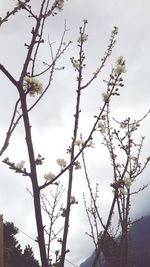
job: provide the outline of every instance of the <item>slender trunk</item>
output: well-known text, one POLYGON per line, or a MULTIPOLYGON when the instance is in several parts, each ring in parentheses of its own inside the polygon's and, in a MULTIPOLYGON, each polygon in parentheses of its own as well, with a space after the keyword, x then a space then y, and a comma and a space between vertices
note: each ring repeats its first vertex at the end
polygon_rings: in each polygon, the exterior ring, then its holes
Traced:
POLYGON ((128 257, 127 244, 127 235, 124 231, 124 233, 122 233, 121 244, 121 248, 120 259, 120 263, 119 267, 127 267, 127 257, 128 259, 127 255, 128 257))
POLYGON ((123 221, 122 234, 120 245, 120 263, 119 267, 127 267, 128 261, 128 235, 127 226, 127 222, 125 221, 124 223, 123 221))
POLYGON ((38 239, 38 243, 40 252, 40 256, 42 265, 42 267, 46 267, 48 266, 48 262, 47 260, 45 244, 44 231, 42 219, 41 208, 40 197, 40 193, 38 188, 32 183, 33 189, 34 206, 35 214, 36 223, 37 229, 38 239))
POLYGON ((32 143, 31 128, 29 120, 28 111, 27 113, 26 97, 23 91, 24 90, 20 90, 21 105, 23 114, 23 118, 25 131, 27 148, 28 152, 29 159, 31 171, 31 177, 33 192, 34 203, 35 215, 37 229, 38 237, 38 242, 39 246, 40 254, 41 259, 42 267, 47 267, 48 265, 46 254, 45 241, 44 236, 44 232, 42 220, 42 216, 40 200, 40 189, 39 191, 37 176, 35 159, 34 152, 33 144, 32 143))
POLYGON ((128 263, 128 219, 129 211, 130 199, 130 195, 129 190, 128 188, 128 193, 126 201, 127 202, 123 204, 123 218, 121 226, 122 224, 122 233, 120 245, 120 266, 118 267, 127 267, 128 263))
POLYGON ((73 166, 70 167, 71 169, 69 173, 69 177, 68 192, 67 200, 66 215, 65 219, 64 230, 62 246, 60 262, 60 267, 63 267, 64 266, 66 251, 67 240, 68 234, 69 223, 70 211, 70 200, 72 189, 73 173, 73 166))

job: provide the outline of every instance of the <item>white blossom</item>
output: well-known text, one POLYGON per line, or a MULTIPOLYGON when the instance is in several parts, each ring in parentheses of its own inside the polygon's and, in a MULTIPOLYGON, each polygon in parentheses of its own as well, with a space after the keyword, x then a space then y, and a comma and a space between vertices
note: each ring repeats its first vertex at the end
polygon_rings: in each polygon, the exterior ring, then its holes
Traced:
POLYGON ((124 176, 123 179, 123 181, 126 187, 129 189, 132 183, 131 179, 128 177, 124 176))
POLYGON ((106 119, 106 115, 102 115, 100 118, 100 119, 105 121, 106 119))
POLYGON ((128 194, 126 190, 124 188, 120 188, 120 195, 127 195, 128 194))
POLYGON ((88 35, 87 34, 83 34, 78 38, 77 42, 79 43, 87 41, 88 37, 88 35))
POLYGON ((88 147, 95 148, 95 145, 93 141, 92 140, 88 142, 90 143, 87 144, 88 147))
POLYGON ((49 181, 55 178, 55 174, 54 174, 51 172, 47 173, 49 174, 44 174, 44 179, 47 181, 49 181))
POLYGON ((62 168, 65 168, 67 163, 63 158, 60 158, 56 160, 57 164, 62 168))
POLYGON ((137 161, 137 157, 131 155, 130 154, 129 159, 134 161, 135 163, 137 161))
POLYGON ((15 166, 16 168, 21 170, 24 166, 25 162, 23 159, 22 161, 16 164, 15 166))
POLYGON ((119 56, 116 60, 116 65, 122 65, 124 63, 124 59, 123 56, 119 56))
POLYGON ((127 123, 123 122, 120 123, 120 128, 125 129, 127 127, 127 123))
POLYGON ((77 170, 81 169, 81 165, 79 161, 76 161, 74 162, 75 170, 77 170))
POLYGON ((78 202, 73 195, 72 197, 71 195, 70 200, 70 204, 78 204, 78 202))
POLYGON ((73 63, 73 67, 77 69, 79 68, 80 64, 78 60, 74 60, 73 63))
POLYGON ((42 93, 43 87, 41 83, 40 84, 39 80, 36 79, 31 77, 26 77, 24 78, 23 89, 28 92, 29 92, 29 95, 34 97, 34 96, 42 93))
MULTIPOLYGON (((85 143, 86 142, 79 139, 77 139, 74 143, 75 145, 81 147, 79 146, 84 146, 85 143)), ((86 146, 89 147, 94 148, 95 146, 94 142, 91 140, 90 140, 86 146)))
POLYGON ((102 93, 101 96, 102 96, 102 100, 105 102, 107 102, 109 99, 109 94, 107 93, 102 93))
POLYGON ((26 4, 25 0, 24 1, 18 0, 17 1, 16 6, 20 7, 21 5, 25 5, 26 4))
POLYGON ((84 142, 82 140, 78 139, 73 143, 77 146, 79 146, 84 144, 84 142))
POLYGON ((135 122, 130 124, 130 129, 134 131, 134 130, 138 129, 136 128, 140 126, 138 122, 134 121, 135 122))
POLYGON ((114 69, 114 72, 118 74, 125 73, 126 72, 125 61, 123 57, 121 56, 119 57, 118 57, 116 61, 116 65, 114 69))
POLYGON ((100 121, 98 124, 98 127, 101 133, 104 134, 106 133, 106 128, 104 124, 100 121))
POLYGON ((64 0, 55 0, 55 3, 54 3, 58 10, 61 11, 63 10, 64 4, 64 0))

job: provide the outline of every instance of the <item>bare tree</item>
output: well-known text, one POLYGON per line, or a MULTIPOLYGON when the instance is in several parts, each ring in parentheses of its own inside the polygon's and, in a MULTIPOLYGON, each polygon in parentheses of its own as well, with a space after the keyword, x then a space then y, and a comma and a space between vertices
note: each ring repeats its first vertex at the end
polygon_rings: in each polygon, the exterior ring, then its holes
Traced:
POLYGON ((38 163, 34 154, 34 149, 32 139, 31 126, 30 124, 29 113, 35 106, 43 96, 51 84, 54 71, 56 63, 59 58, 64 52, 66 50, 70 43, 64 45, 64 36, 66 31, 66 27, 56 53, 56 54, 52 56, 52 60, 50 64, 39 73, 35 73, 36 65, 38 64, 37 57, 40 45, 44 42, 43 37, 44 28, 45 22, 49 17, 54 15, 63 8, 64 1, 56 1, 52 4, 48 1, 43 0, 40 7, 38 15, 32 11, 32 6, 28 3, 31 2, 27 0, 25 1, 18 1, 18 6, 13 9, 12 11, 7 13, 5 17, 1 19, 1 25, 9 19, 9 17, 13 15, 22 10, 26 12, 28 16, 34 20, 34 23, 31 32, 31 39, 29 44, 24 44, 27 48, 27 52, 26 57, 20 72, 20 76, 17 81, 6 68, 0 63, 0 69, 18 91, 19 98, 15 105, 14 110, 11 121, 9 126, 4 144, 1 150, 1 155, 5 150, 8 146, 11 135, 21 118, 23 120, 24 126, 25 136, 29 159, 30 166, 30 170, 28 173, 23 167, 24 163, 22 161, 19 166, 10 162, 8 158, 3 161, 8 164, 14 170, 30 177, 32 185, 36 220, 38 236, 38 240, 42 265, 43 266, 48 266, 45 244, 44 236, 44 232, 42 219, 40 197, 40 191, 38 183, 37 171, 36 167, 38 163), (41 83, 35 77, 40 77, 47 72, 47 84, 44 89, 41 83), (40 94, 40 95, 33 105, 29 106, 27 102, 28 97, 37 95, 40 94), (21 107, 21 114, 18 112, 19 104, 21 107))
MULTIPOLYGON (((82 156, 86 179, 90 194, 90 206, 89 208, 84 195, 85 207, 89 222, 91 231, 89 235, 92 239, 95 245, 96 256, 94 261, 92 267, 97 266, 98 261, 100 258, 100 254, 102 251, 111 266, 125 267, 129 266, 129 234, 132 223, 133 223, 130 218, 130 209, 132 205, 131 199, 132 195, 137 194, 145 189, 149 184, 144 185, 135 192, 132 192, 132 186, 135 182, 137 177, 142 174, 150 160, 150 157, 146 158, 144 163, 141 162, 141 155, 144 139, 143 135, 140 141, 136 141, 135 134, 143 120, 148 116, 149 112, 140 119, 132 121, 129 117, 123 121, 119 122, 112 118, 111 119, 110 104, 111 101, 106 98, 109 92, 109 87, 104 97, 104 101, 107 103, 104 116, 103 114, 100 119, 97 130, 100 131, 103 137, 103 143, 107 148, 109 152, 113 173, 113 180, 110 185, 113 189, 113 199, 108 218, 106 223, 103 222, 100 213, 97 202, 99 196, 98 191, 98 184, 96 187, 95 195, 91 186, 91 181, 88 175, 84 153, 82 151, 82 156), (112 235, 111 225, 114 213, 118 213, 118 227, 117 232, 118 238, 116 235, 112 235), (112 121, 117 124, 117 128, 112 127, 112 121), (101 225, 102 231, 98 230, 101 225)), ((120 76, 118 86, 123 86, 123 80, 120 76)), ((113 80, 114 78, 113 70, 111 76, 113 80)), ((117 93, 119 96, 118 90, 117 93)))

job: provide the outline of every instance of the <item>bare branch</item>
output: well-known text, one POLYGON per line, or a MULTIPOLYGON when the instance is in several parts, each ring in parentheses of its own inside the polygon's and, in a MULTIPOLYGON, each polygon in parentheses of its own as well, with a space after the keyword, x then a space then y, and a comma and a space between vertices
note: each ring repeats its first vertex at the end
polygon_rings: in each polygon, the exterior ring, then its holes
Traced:
POLYGON ((18 83, 14 78, 2 64, 0 64, 0 69, 11 82, 12 84, 13 82, 14 86, 18 88, 18 83))

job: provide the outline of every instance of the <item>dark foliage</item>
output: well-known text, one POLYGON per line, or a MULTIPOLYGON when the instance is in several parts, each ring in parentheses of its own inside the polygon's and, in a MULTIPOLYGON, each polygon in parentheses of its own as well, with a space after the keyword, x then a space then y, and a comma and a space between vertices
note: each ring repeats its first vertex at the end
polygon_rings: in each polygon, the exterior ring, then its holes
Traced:
POLYGON ((13 223, 10 223, 8 222, 4 224, 4 267, 40 267, 39 263, 38 262, 34 257, 33 251, 31 246, 27 245, 23 252, 17 239, 16 238, 17 232, 18 234, 18 229, 15 227, 13 223))
MULTIPOLYGON (((129 250, 130 251, 128 267, 150 267, 150 216, 147 216, 139 221, 139 222, 134 223, 131 229, 130 233, 129 250)), ((107 237, 103 247, 103 253, 105 257, 101 258, 101 266, 104 267, 114 267, 112 266, 118 267, 117 258, 120 258, 119 257, 119 249, 116 242, 112 239, 107 237), (117 254, 118 252, 118 257, 117 256, 116 252, 117 254)), ((95 256, 95 251, 93 254, 80 265, 80 267, 91 267, 95 256)))

